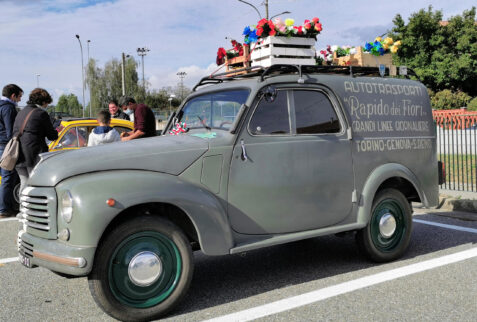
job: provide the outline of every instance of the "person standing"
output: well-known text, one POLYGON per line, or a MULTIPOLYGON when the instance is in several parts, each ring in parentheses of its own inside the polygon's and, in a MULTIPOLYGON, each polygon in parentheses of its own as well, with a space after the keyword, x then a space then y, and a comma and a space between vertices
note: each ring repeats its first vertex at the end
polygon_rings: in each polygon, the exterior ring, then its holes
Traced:
POLYGON ((109 102, 108 108, 112 118, 122 119, 127 120, 129 121, 130 119, 129 115, 128 115, 122 111, 119 107, 118 101, 115 99, 111 99, 109 102))
POLYGON ((120 100, 120 105, 124 110, 125 106, 127 109, 127 113, 134 114, 134 130, 129 132, 123 132, 121 135, 121 140, 126 141, 141 138, 152 137, 156 135, 156 128, 155 117, 153 111, 149 107, 144 104, 137 104, 135 100, 131 97, 124 96, 120 100))
POLYGON ((39 160, 39 153, 48 152, 48 147, 45 141, 46 138, 52 141, 58 139, 58 134, 51 122, 48 114, 45 109, 52 101, 50 94, 45 90, 41 88, 36 88, 30 93, 28 102, 26 107, 19 112, 14 124, 13 131, 13 135, 18 135, 23 124, 29 113, 32 112, 25 125, 23 133, 20 138, 20 152, 16 167, 21 183, 20 191, 22 191, 31 172, 34 167, 39 160))
MULTIPOLYGON (((16 109, 18 102, 20 102, 24 91, 18 86, 14 84, 9 84, 4 87, 2 91, 2 96, 0 100, 0 155, 3 154, 6 145, 10 140, 12 138, 14 122, 17 115, 16 109)), ((0 171, 1 178, 0 195, 0 218, 3 218, 15 215, 15 202, 13 192, 17 180, 17 174, 15 170, 9 171, 2 168, 0 171)))
POLYGON ((106 143, 110 143, 118 141, 121 141, 120 135, 117 130, 110 126, 111 116, 110 112, 106 110, 102 110, 98 112, 97 119, 99 126, 93 129, 89 136, 88 143, 88 147, 93 146, 101 145, 106 143))

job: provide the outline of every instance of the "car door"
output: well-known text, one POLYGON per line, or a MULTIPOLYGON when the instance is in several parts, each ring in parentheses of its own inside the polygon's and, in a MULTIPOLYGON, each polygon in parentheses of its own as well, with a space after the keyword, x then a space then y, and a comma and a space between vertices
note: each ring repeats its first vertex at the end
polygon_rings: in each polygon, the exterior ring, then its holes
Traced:
POLYGON ((344 220, 350 214, 352 203, 353 179, 350 141, 346 134, 346 127, 336 102, 328 93, 321 89, 310 90, 282 88, 278 90, 273 103, 261 98, 239 134, 230 167, 228 192, 228 213, 234 230, 241 233, 250 234, 287 233, 315 229, 332 225, 344 220))

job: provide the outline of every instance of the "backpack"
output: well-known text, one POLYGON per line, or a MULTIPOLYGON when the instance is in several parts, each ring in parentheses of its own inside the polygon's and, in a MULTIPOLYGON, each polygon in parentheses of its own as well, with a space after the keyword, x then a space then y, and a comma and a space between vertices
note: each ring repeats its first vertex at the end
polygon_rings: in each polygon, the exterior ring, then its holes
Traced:
POLYGON ((14 169, 16 164, 19 157, 20 149, 20 138, 23 133, 25 127, 30 116, 35 109, 32 109, 27 115, 17 136, 13 136, 7 144, 4 150, 0 160, 0 167, 6 170, 10 171, 14 169))

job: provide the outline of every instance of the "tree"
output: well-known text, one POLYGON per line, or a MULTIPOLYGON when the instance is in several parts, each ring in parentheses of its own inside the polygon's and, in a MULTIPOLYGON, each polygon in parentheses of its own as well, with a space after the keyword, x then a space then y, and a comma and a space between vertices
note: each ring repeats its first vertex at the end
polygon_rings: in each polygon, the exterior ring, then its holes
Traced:
POLYGON ((422 9, 416 13, 412 14, 407 25, 399 14, 393 20, 394 26, 390 35, 393 39, 402 41, 402 45, 394 58, 397 65, 405 65, 413 69, 425 85, 434 91, 447 89, 466 92, 472 96, 477 96, 477 47, 477 27, 475 23, 476 8, 463 12, 462 16, 457 16, 450 18, 447 24, 442 22, 442 11, 432 11, 432 5, 426 10, 422 9))
MULTIPOLYGON (((122 62, 117 59, 112 59, 105 64, 104 69, 102 69, 96 65, 96 61, 91 59, 87 67, 87 80, 91 93, 90 98, 93 116, 96 115, 99 110, 107 108, 108 103, 110 99, 119 99, 122 95, 122 62)), ((126 95, 134 97, 137 100, 143 97, 142 90, 138 85, 137 63, 131 56, 126 60, 125 67, 125 83, 126 95)))
POLYGON ((67 113, 74 116, 78 117, 82 116, 82 112, 80 102, 79 104, 78 97, 74 94, 62 94, 59 98, 56 106, 55 109, 56 112, 60 112, 67 113))

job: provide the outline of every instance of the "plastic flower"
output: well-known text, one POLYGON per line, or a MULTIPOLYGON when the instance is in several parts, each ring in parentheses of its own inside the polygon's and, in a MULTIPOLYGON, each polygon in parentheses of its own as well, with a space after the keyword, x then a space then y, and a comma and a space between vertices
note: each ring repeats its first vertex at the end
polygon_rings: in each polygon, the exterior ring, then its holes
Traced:
POLYGON ((375 42, 381 42, 382 40, 382 38, 380 37, 376 37, 375 40, 375 42))
POLYGON ((277 28, 280 33, 285 33, 286 31, 286 26, 284 22, 279 18, 275 18, 274 20, 275 28, 276 30, 277 28))
POLYGON ((391 53, 395 54, 398 50, 398 46, 394 45, 393 44, 390 48, 391 53))
POLYGON ((289 27, 293 26, 294 22, 295 22, 294 19, 288 18, 285 20, 285 24, 288 28, 289 27))
POLYGON ((383 43, 382 48, 383 46, 384 50, 388 50, 389 46, 387 45, 389 44, 383 43))
POLYGON ((373 47, 373 45, 371 43, 367 42, 366 43, 364 47, 366 52, 367 51, 371 51, 373 47))
POLYGON ((388 37, 384 39, 383 44, 384 44, 389 46, 393 44, 393 39, 389 37, 388 37))
POLYGON ((319 32, 323 31, 322 30, 322 24, 320 23, 316 23, 315 26, 315 30, 319 32))
POLYGON ((394 46, 400 46, 402 44, 401 41, 396 41, 394 44, 394 46))
POLYGON ((315 17, 312 19, 312 20, 314 24, 320 23, 319 22, 319 18, 315 17))
POLYGON ((304 28, 308 30, 311 29, 311 23, 308 22, 307 24, 305 21, 304 28))

